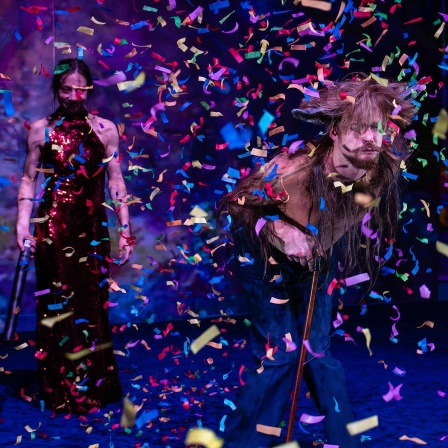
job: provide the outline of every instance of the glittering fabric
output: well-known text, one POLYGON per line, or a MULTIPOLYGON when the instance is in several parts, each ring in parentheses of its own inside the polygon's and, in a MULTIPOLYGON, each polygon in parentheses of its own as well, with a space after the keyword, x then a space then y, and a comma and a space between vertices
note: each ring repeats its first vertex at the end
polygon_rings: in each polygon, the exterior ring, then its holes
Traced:
POLYGON ((42 167, 53 172, 46 172, 42 198, 38 208, 37 218, 42 221, 35 224, 37 243, 35 258, 37 289, 36 295, 37 309, 37 352, 41 389, 46 406, 60 412, 84 413, 99 408, 108 402, 120 400, 122 393, 113 352, 108 317, 108 283, 110 246, 105 209, 102 204, 105 199, 105 166, 102 161, 106 157, 104 145, 83 117, 75 119, 66 119, 58 121, 55 129, 46 136, 46 141, 42 151, 42 167), (62 320, 48 324, 48 318, 63 316, 62 320))

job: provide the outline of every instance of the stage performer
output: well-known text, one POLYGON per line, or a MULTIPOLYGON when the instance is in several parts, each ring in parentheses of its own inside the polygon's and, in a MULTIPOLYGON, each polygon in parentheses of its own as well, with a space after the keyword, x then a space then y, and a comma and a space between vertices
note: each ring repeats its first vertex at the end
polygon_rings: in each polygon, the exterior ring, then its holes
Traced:
POLYGON ((265 434, 279 425, 284 417, 297 369, 302 330, 310 291, 310 279, 316 257, 321 256, 325 264, 320 276, 309 340, 310 347, 304 369, 304 378, 320 415, 324 416, 326 443, 344 448, 359 446, 358 438, 349 436, 345 425, 354 420, 348 398, 342 364, 330 355, 330 337, 332 298, 327 288, 334 276, 336 242, 342 249, 341 263, 347 275, 357 266, 374 278, 381 261, 381 243, 393 241, 400 210, 399 181, 409 153, 403 130, 412 120, 414 109, 403 86, 394 82, 384 86, 373 80, 355 77, 351 80, 328 84, 314 96, 291 112, 296 118, 325 125, 327 133, 296 151, 282 151, 238 181, 233 191, 224 198, 222 206, 231 215, 238 279, 245 290, 252 332, 252 349, 257 365, 243 376, 244 385, 236 402, 236 409, 227 416, 224 435, 225 448, 269 447, 281 443, 283 438, 265 434), (364 232, 359 228, 364 216, 364 232))
POLYGON ((56 65, 51 88, 60 106, 52 114, 31 124, 27 140, 27 151, 23 176, 18 193, 17 243, 22 251, 24 239, 31 239, 36 271, 37 357, 41 395, 47 407, 57 412, 70 413, 92 412, 111 402, 121 400, 122 392, 113 351, 108 315, 109 266, 111 262, 108 223, 105 206, 105 181, 107 172, 109 192, 120 222, 119 257, 115 263, 122 265, 128 262, 133 250, 126 190, 118 155, 119 137, 116 126, 110 121, 87 112, 84 106, 92 91, 93 81, 89 67, 81 59, 64 59, 56 65), (34 236, 30 236, 30 219, 35 201, 39 202, 36 217, 31 220, 35 225, 34 236), (38 173, 43 172, 45 177, 40 195, 35 199, 38 173))

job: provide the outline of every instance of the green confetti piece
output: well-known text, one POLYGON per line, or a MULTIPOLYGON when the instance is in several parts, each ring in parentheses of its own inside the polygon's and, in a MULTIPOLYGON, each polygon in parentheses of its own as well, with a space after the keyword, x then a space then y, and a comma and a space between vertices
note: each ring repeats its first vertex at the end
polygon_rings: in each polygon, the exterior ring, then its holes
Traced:
POLYGON ((397 272, 395 272, 396 276, 402 280, 402 281, 406 282, 408 280, 408 276, 404 274, 400 274, 397 272))
POLYGON ((235 10, 233 11, 219 21, 220 24, 224 23, 231 15, 235 13, 235 10))
POLYGON ((178 16, 174 16, 169 18, 173 19, 176 27, 179 28, 181 27, 182 21, 180 17, 178 16))
POLYGON ((418 160, 421 164, 422 162, 422 167, 425 168, 428 164, 427 159, 421 158, 417 158, 417 162, 418 160))
POLYGON ((429 241, 428 238, 422 238, 416 237, 416 239, 425 244, 428 244, 429 241))
POLYGON ((61 346, 65 344, 65 343, 69 338, 68 336, 64 336, 64 338, 59 342, 59 346, 61 346))
POLYGON ((153 12, 157 12, 158 10, 158 8, 151 7, 146 5, 144 5, 143 8, 144 11, 153 12))

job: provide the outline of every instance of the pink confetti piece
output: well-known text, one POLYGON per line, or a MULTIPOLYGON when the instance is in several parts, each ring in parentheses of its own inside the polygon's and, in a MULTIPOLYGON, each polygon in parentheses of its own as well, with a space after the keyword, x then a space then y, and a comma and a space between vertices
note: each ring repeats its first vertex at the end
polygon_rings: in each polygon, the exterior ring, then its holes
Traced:
POLYGON ((316 358, 321 358, 325 356, 324 352, 314 352, 311 347, 309 341, 310 340, 305 340, 304 339, 303 344, 308 352, 313 356, 316 358))
POLYGON ((426 299, 430 299, 431 293, 431 292, 428 287, 424 284, 420 286, 419 290, 421 298, 426 299))
POLYGON ((345 283, 347 287, 361 283, 370 280, 370 275, 369 277, 368 273, 362 273, 345 279, 345 283))
POLYGON ((291 352, 296 350, 297 349, 297 345, 291 340, 285 337, 282 340, 285 342, 286 346, 286 352, 291 352))
POLYGON ((394 400, 399 401, 403 398, 400 394, 400 390, 403 385, 403 383, 402 383, 395 387, 391 384, 393 383, 388 382, 389 387, 389 391, 381 397, 385 400, 383 401, 389 402, 394 399, 394 400))
POLYGON ((333 326, 336 328, 340 326, 343 322, 343 320, 341 315, 338 311, 337 316, 337 317, 333 322, 333 326))
POLYGON ((44 289, 46 290, 42 290, 34 292, 34 296, 36 297, 46 294, 50 293, 50 289, 44 289))
POLYGON ((398 316, 395 318, 394 318, 390 316, 389 318, 393 321, 398 321, 400 319, 401 315, 397 307, 395 306, 397 305, 393 305, 393 310, 394 308, 397 312, 398 316))
POLYGON ((257 222, 255 228, 255 229, 257 236, 258 236, 262 228, 266 223, 266 220, 264 218, 260 218, 257 222))
POLYGON ((304 413, 300 416, 300 417, 299 421, 303 423, 310 424, 315 424, 319 423, 325 419, 325 416, 314 416, 304 413))
POLYGON ((446 393, 442 391, 438 390, 438 395, 442 397, 443 399, 446 395, 446 393))

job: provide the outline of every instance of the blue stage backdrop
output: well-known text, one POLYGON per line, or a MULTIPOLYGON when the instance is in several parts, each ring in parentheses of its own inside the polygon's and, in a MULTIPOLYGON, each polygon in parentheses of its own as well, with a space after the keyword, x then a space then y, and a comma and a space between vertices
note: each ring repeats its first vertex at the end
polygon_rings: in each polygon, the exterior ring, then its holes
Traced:
MULTIPOLYGON (((278 151, 301 151, 305 139, 316 136, 322 129, 293 119, 290 111, 328 80, 339 80, 353 72, 363 72, 383 82, 394 77, 410 85, 419 111, 409 135, 417 155, 406 173, 407 191, 403 199, 401 231, 373 292, 363 290, 361 284, 342 290, 340 299, 363 309, 374 302, 432 300, 437 298, 438 255, 435 249, 441 207, 439 199, 439 161, 445 159, 442 142, 432 131, 446 94, 443 81, 447 68, 444 28, 447 17, 433 2, 399 1, 229 1, 205 2, 178 0, 143 1, 81 0, 76 2, 60 0, 22 1, 2 1, 0 19, 1 156, 0 171, 1 202, 0 243, 1 260, 0 315, 6 312, 18 252, 15 241, 16 196, 25 154, 26 127, 34 120, 51 112, 54 106, 50 91, 50 79, 56 62, 66 57, 84 58, 95 74, 95 90, 89 109, 115 122, 120 130, 122 165, 131 198, 132 231, 138 240, 132 263, 111 271, 110 313, 113 324, 190 319, 193 324, 202 317, 240 314, 246 311, 233 275, 232 247, 225 216, 218 225, 215 206, 223 194, 229 193, 243 170, 257 166, 278 151)), ((34 328, 34 273, 31 269, 19 319, 19 330, 34 328)), ((116 243, 117 225, 112 213, 109 222, 112 241, 116 243)))

